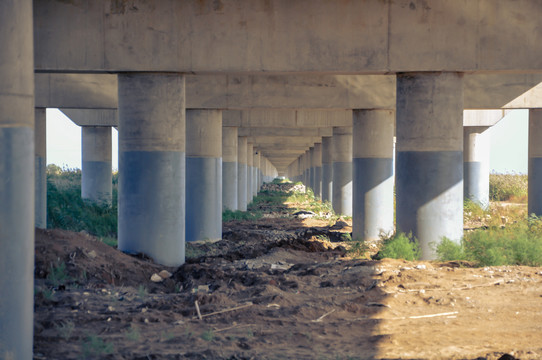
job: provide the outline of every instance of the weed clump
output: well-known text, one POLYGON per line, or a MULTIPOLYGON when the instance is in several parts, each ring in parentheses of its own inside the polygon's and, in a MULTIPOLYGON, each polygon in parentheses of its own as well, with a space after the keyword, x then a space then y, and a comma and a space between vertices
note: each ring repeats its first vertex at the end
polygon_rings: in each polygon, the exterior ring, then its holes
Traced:
POLYGON ((390 258, 399 259, 403 259, 411 261, 419 259, 421 254, 420 246, 418 240, 410 234, 399 233, 382 239, 382 248, 375 256, 376 259, 390 258))
POLYGON ((528 176, 523 174, 490 174, 489 191, 490 200, 495 201, 505 201, 526 202, 528 197, 528 176))

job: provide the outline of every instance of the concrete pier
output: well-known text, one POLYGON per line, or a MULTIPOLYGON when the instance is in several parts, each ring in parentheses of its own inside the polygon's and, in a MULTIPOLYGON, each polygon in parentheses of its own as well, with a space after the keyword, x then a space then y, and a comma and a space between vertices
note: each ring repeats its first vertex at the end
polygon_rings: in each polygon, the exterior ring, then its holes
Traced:
POLYGON ((82 126, 82 167, 81 194, 83 199, 102 205, 112 205, 112 140, 111 127, 82 126))
POLYGON ((201 241, 216 241, 222 239, 222 115, 220 110, 186 110, 186 132, 187 138, 186 153, 186 242, 201 241))
POLYGON ((119 92, 119 193, 118 246, 120 250, 132 253, 145 253, 161 264, 171 266, 183 265, 185 258, 185 107, 184 76, 177 74, 141 74, 122 74, 118 75, 119 92))
POLYGON ((352 215, 352 166, 352 127, 333 127, 333 189, 332 202, 333 208, 336 213, 348 216, 352 215))
POLYGON ((238 131, 237 127, 222 127, 222 197, 223 209, 237 210, 239 209, 238 202, 238 131))
POLYGON ((332 202, 333 186, 333 146, 332 148, 333 141, 333 137, 323 137, 322 140, 322 201, 327 201, 332 202))
POLYGON ((315 183, 315 174, 314 163, 315 161, 314 146, 311 146, 308 151, 308 185, 313 191, 314 193, 315 183))
POLYGON ((260 154, 258 150, 257 149, 253 149, 253 155, 252 180, 252 185, 253 197, 256 197, 258 193, 259 187, 259 174, 260 158, 260 154))
POLYGON ((321 198, 322 194, 322 143, 315 143, 314 148, 314 152, 313 161, 312 165, 314 170, 314 184, 313 191, 314 189, 314 194, 317 198, 321 198))
POLYGON ((542 143, 540 140, 542 137, 542 109, 529 109, 529 127, 528 154, 529 158, 528 163, 528 213, 529 215, 533 214, 537 216, 542 216, 542 143))
POLYGON ((238 137, 238 186, 237 190, 238 196, 238 210, 245 211, 247 210, 247 152, 247 137, 238 137))
POLYGON ((463 105, 463 91, 462 74, 451 72, 426 72, 397 74, 397 96, 396 119, 397 148, 396 169, 396 216, 397 230, 406 233, 411 232, 420 242, 423 259, 435 259, 435 254, 430 244, 440 242, 442 238, 446 237, 453 241, 459 241, 463 233, 463 132, 462 127, 463 105))
POLYGON ((463 129, 463 140, 464 182, 464 198, 469 199, 484 208, 489 208, 489 191, 490 135, 488 130, 489 126, 465 126, 463 129))
POLYGON ((253 143, 248 143, 247 141, 247 186, 245 190, 247 193, 247 205, 251 203, 253 198, 253 143))
POLYGON ((47 228, 47 185, 46 162, 46 108, 35 108, 35 126, 34 130, 35 134, 35 211, 35 227, 43 229, 47 228))
POLYGON ((2 82, 0 88, 0 257, 0 288, 2 292, 0 299, 0 359, 33 359, 34 241, 34 193, 35 181, 34 177, 35 161, 34 138, 34 70, 32 1, 28 0, 19 1, 0 1, 0 43, 2 47, 0 54, 0 78, 2 82))
POLYGON ((393 142, 395 118, 395 112, 391 110, 355 110, 353 116, 353 239, 364 240, 371 240, 378 239, 381 234, 392 234, 394 229, 393 156, 393 142))

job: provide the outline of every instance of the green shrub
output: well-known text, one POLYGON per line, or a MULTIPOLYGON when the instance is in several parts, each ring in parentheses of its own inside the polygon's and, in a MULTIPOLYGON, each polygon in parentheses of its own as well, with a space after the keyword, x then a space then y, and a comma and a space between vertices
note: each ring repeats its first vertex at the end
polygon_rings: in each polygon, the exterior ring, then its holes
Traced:
POLYGON ((510 200, 519 201, 527 201, 528 177, 529 176, 521 174, 490 174, 489 192, 490 200, 497 201, 506 201, 510 200))
POLYGON ((263 216, 262 215, 261 211, 242 211, 238 210, 234 211, 229 209, 227 209, 223 211, 222 216, 222 220, 225 222, 235 220, 255 220, 259 219, 263 216))
POLYGON ((408 261, 419 260, 421 251, 418 240, 416 239, 410 234, 399 233, 387 238, 383 239, 382 247, 376 256, 377 259, 389 258, 410 260, 408 261))
POLYGON ((536 266, 542 266, 542 221, 535 217, 531 217, 526 221, 519 221, 504 228, 498 227, 492 227, 488 229, 479 229, 466 234, 462 240, 460 245, 455 244, 445 238, 436 248, 438 259, 444 261, 453 260, 466 260, 474 262, 479 266, 519 265, 536 266))

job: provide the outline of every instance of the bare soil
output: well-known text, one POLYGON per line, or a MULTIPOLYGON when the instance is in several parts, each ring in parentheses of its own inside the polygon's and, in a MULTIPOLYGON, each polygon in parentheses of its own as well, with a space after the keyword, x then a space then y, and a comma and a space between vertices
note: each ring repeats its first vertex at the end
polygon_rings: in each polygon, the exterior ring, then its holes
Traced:
POLYGON ((34 359, 401 359, 542 359, 542 268, 510 267, 473 268, 465 263, 410 262, 399 260, 370 261, 349 258, 342 234, 352 231, 348 221, 332 224, 324 220, 268 217, 257 221, 237 221, 224 224, 224 239, 214 244, 201 244, 187 247, 193 258, 177 269, 162 267, 145 258, 126 255, 86 234, 57 230, 36 230, 35 326, 34 359), (51 269, 64 263, 67 277, 61 281, 51 281, 51 269), (151 282, 151 275, 166 269, 174 275, 159 283, 151 282), (199 319, 196 301, 201 315, 199 319))

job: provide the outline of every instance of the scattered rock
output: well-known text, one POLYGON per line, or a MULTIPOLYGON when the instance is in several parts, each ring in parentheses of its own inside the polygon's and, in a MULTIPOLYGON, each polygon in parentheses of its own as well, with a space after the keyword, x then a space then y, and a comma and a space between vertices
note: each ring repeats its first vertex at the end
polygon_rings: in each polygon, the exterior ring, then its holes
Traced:
POLYGON ((155 273, 151 276, 150 280, 153 282, 158 283, 163 281, 164 280, 159 274, 155 273))
POLYGON ((172 272, 171 274, 170 272, 166 270, 163 270, 158 273, 158 274, 161 278, 165 280, 166 279, 170 278, 172 276, 172 272))
POLYGON ((95 259, 97 257, 97 253, 93 250, 91 250, 91 251, 87 253, 87 256, 92 259, 95 259))

